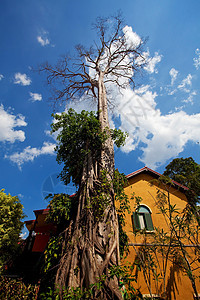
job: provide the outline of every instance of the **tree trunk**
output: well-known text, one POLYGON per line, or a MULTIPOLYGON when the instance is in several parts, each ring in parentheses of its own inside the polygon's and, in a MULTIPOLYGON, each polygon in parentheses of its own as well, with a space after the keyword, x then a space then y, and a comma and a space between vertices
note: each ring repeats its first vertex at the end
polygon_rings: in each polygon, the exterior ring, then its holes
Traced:
POLYGON ((105 86, 103 80, 103 74, 100 73, 98 84, 98 115, 101 126, 101 130, 107 130, 108 138, 103 146, 100 157, 98 162, 93 161, 92 155, 89 153, 86 158, 83 170, 81 184, 79 190, 79 201, 76 220, 71 222, 70 226, 66 230, 64 243, 65 247, 56 276, 56 285, 60 291, 60 298, 62 299, 63 287, 72 288, 78 287, 82 289, 87 289, 93 284, 102 279, 105 274, 106 279, 102 281, 103 285, 100 290, 93 286, 93 295, 94 299, 122 299, 122 295, 120 291, 117 278, 109 278, 109 269, 113 266, 120 265, 119 244, 118 220, 115 208, 114 199, 114 192, 112 183, 114 168, 114 154, 113 143, 109 133, 109 126, 107 108, 107 103, 105 86), (97 219, 93 210, 92 201, 95 191, 101 183, 101 172, 105 170, 110 189, 109 193, 104 194, 106 197, 106 205, 102 217, 97 219))
POLYGON ((112 138, 110 137, 109 130, 110 129, 109 124, 108 117, 107 102, 107 98, 105 86, 103 78, 104 74, 101 71, 99 75, 98 86, 98 116, 101 126, 101 131, 106 130, 109 137, 108 138, 105 143, 101 153, 101 167, 106 170, 111 177, 110 179, 112 180, 114 168, 114 151, 112 138))

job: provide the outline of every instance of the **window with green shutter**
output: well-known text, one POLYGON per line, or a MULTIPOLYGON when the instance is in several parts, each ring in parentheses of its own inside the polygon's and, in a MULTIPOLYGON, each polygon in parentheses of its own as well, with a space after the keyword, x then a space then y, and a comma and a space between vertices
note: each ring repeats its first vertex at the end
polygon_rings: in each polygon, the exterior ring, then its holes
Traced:
POLYGON ((148 207, 144 205, 140 205, 133 214, 133 219, 134 229, 137 230, 142 230, 153 231, 153 224, 151 216, 151 213, 148 207))

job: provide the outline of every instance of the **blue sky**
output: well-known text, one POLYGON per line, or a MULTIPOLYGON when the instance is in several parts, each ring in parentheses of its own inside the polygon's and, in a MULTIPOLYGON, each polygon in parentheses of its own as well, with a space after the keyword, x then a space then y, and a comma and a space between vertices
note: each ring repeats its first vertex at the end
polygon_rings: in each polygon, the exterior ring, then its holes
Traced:
MULTIPOLYGON (((141 76, 136 78, 136 91, 128 89, 118 101, 112 120, 116 125, 119 119, 121 127, 130 133, 126 146, 115 153, 116 165, 120 171, 128 174, 146 165, 162 173, 166 165, 175 157, 185 157, 192 156, 199 164, 200 120, 200 20, 199 16, 200 2, 196 0, 187 1, 159 0, 127 0, 123 1, 113 0, 89 1, 47 0, 1 0, 0 5, 0 164, 0 180, 1 188, 12 195, 18 195, 22 202, 27 219, 34 218, 33 210, 44 208, 47 204, 43 196, 48 192, 71 191, 60 184, 56 178, 61 168, 56 161, 56 157, 53 151, 55 140, 49 134, 53 109, 49 100, 50 92, 45 82, 45 75, 34 71, 38 65, 46 61, 54 64, 61 54, 73 53, 75 45, 80 43, 87 46, 93 43, 96 37, 91 25, 98 16, 105 16, 114 15, 120 8, 122 12, 128 33, 136 32, 140 37, 149 37, 145 47, 145 54, 148 59, 149 63, 141 76)), ((77 103, 72 105, 79 110, 83 108, 88 110, 88 103, 77 103)))

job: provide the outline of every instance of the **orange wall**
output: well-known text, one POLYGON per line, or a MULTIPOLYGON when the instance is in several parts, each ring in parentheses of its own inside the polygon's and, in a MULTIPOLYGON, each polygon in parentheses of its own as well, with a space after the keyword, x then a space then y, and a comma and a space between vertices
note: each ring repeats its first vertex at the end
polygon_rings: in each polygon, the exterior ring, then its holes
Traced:
MULTIPOLYGON (((149 182, 154 178, 147 173, 136 175, 128 180, 129 184, 125 189, 126 194, 129 196, 131 208, 132 213, 136 209, 135 200, 131 200, 131 197, 134 191, 135 196, 140 196, 144 200, 140 203, 146 205, 150 208, 152 214, 152 219, 154 227, 163 228, 167 233, 168 229, 168 226, 164 218, 159 212, 158 208, 156 206, 155 202, 158 188, 154 183, 153 187, 149 182)), ((170 264, 167 272, 168 294, 167 299, 176 299, 180 300, 189 299, 193 299, 193 291, 190 280, 184 275, 183 277, 179 270, 174 270, 170 264)), ((143 242, 143 236, 139 231, 136 235, 134 232, 131 214, 126 214, 126 224, 125 229, 129 238, 129 243, 135 246, 129 246, 130 252, 128 256, 125 260, 126 261, 133 263, 135 259, 136 255, 135 249, 139 249, 137 248, 140 247, 135 245, 143 242)), ((171 205, 176 204, 176 208, 181 210, 185 208, 186 202, 186 196, 179 190, 171 186, 170 191, 170 195, 171 205)), ((142 273, 139 274, 136 286, 138 289, 139 287, 142 294, 149 294, 149 292, 144 281, 142 273)), ((147 236, 148 241, 151 241, 152 237, 150 232, 147 236)), ((156 289, 153 283, 152 286, 152 292, 156 294, 156 289)), ((166 192, 165 187, 158 187, 161 191, 166 192)), ((161 290, 162 288, 161 280, 158 285, 161 290)), ((198 288, 200 293, 200 285, 198 280, 198 288)))
MULTIPOLYGON (((158 187, 155 185, 152 186, 150 183, 154 178, 147 174, 139 174, 128 180, 129 184, 125 189, 125 191, 129 198, 130 199, 134 191, 135 196, 139 196, 144 200, 140 203, 148 206, 152 212, 152 219, 154 227, 160 227, 167 231, 167 225, 163 216, 159 214, 158 215, 159 211, 155 203, 157 192, 158 187)), ((176 208, 181 210, 185 207, 186 203, 186 196, 176 188, 170 187, 170 196, 171 204, 176 204, 176 208)), ((131 215, 127 214, 126 219, 126 230, 129 238, 132 243, 135 239, 133 232, 133 228, 131 215)), ((135 212, 136 205, 134 200, 130 200, 131 209, 135 212)), ((159 187, 159 189, 166 193, 164 187, 159 187)))

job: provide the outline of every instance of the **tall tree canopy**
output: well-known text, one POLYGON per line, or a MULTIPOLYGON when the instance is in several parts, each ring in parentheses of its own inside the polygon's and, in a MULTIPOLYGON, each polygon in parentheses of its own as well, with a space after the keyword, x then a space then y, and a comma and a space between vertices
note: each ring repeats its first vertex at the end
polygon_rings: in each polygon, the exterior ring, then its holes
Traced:
POLYGON ((195 162, 192 157, 188 157, 190 158, 177 158, 175 159, 170 163, 166 166, 166 169, 163 175, 168 176, 172 179, 184 185, 190 189, 186 192, 186 194, 188 201, 188 217, 192 211, 193 215, 194 214, 199 225, 200 225, 200 215, 198 206, 196 205, 199 201, 200 193, 200 165, 195 162))
POLYGON ((99 40, 91 47, 87 49, 81 45, 76 46, 77 53, 76 58, 62 57, 56 66, 51 66, 48 62, 41 67, 41 71, 47 71, 47 82, 51 85, 56 102, 61 100, 66 101, 76 99, 83 96, 92 97, 97 100, 97 118, 84 112, 78 117, 71 111, 66 115, 57 118, 58 124, 53 126, 53 131, 63 128, 67 129, 58 136, 59 144, 57 148, 58 161, 64 162, 64 168, 61 176, 66 183, 71 175, 73 181, 80 186, 77 195, 78 204, 75 216, 69 223, 65 231, 64 248, 56 276, 56 284, 60 291, 61 299, 64 287, 73 288, 87 288, 106 276, 100 291, 94 288, 93 299, 122 299, 118 278, 108 276, 111 268, 120 264, 119 245, 118 220, 114 202, 115 198, 113 185, 114 169, 114 156, 113 139, 117 134, 119 138, 119 132, 110 130, 108 118, 108 84, 112 84, 120 88, 124 88, 130 84, 134 84, 133 78, 136 72, 145 62, 141 50, 143 42, 133 31, 134 39, 130 40, 127 28, 123 28, 121 18, 117 16, 112 18, 98 18, 95 24, 99 40), (77 163, 76 158, 73 154, 77 153, 78 148, 77 163), (73 138, 70 140, 70 130, 73 138))
POLYGON ((184 185, 190 189, 190 192, 188 196, 191 197, 194 202, 198 202, 198 197, 200 197, 200 165, 195 162, 192 157, 188 157, 190 158, 177 158, 175 159, 166 166, 166 170, 164 171, 163 175, 168 176, 172 179, 184 185))
POLYGON ((20 240, 20 234, 23 227, 23 223, 22 220, 24 216, 23 211, 23 207, 18 198, 14 196, 14 197, 9 194, 7 195, 2 189, 0 192, 0 269, 4 263, 15 254, 19 246, 18 244, 20 240))

